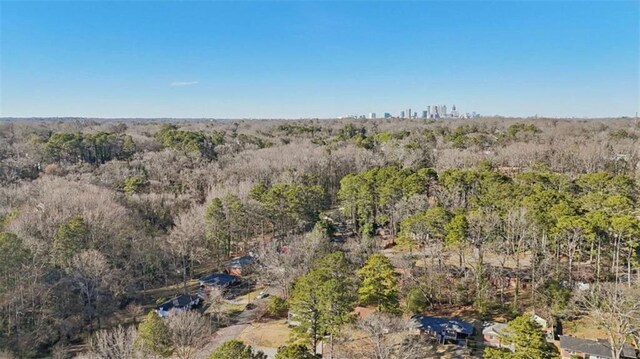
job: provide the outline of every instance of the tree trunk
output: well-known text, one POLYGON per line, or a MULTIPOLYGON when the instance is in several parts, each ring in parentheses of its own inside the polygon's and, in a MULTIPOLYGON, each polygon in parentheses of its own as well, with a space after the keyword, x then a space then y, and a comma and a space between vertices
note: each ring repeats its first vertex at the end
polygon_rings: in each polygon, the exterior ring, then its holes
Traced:
POLYGON ((631 248, 630 248, 627 255, 627 277, 628 275, 627 282, 629 289, 631 286, 632 281, 631 280, 631 268, 632 256, 632 252, 631 248))
POLYGON ((517 251, 515 255, 516 257, 516 265, 515 280, 514 300, 513 304, 514 308, 518 308, 519 290, 520 280, 519 276, 520 272, 520 261, 519 254, 517 251))
POLYGON ((596 283, 599 283, 600 279, 601 263, 601 241, 600 237, 598 237, 596 261, 596 283))

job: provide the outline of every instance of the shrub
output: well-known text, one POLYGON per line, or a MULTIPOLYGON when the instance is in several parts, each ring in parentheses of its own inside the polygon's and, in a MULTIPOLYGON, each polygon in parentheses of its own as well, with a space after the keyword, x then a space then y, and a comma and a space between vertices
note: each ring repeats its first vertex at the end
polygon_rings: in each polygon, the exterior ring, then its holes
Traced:
POLYGON ((288 311, 288 305, 286 301, 282 298, 277 296, 271 296, 268 304, 267 309, 268 314, 272 316, 277 317, 281 316, 288 311))

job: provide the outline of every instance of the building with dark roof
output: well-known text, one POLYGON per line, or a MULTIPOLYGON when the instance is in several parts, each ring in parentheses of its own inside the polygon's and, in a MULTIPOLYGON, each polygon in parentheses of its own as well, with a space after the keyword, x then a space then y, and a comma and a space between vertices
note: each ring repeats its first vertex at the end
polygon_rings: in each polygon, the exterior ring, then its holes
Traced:
POLYGON ((466 341, 474 332, 474 328, 473 324, 464 321, 457 318, 443 318, 420 315, 416 315, 411 318, 410 327, 437 340, 440 343, 452 343, 460 345, 466 345, 466 341))
MULTIPOLYGON (((579 358, 590 359, 612 359, 611 347, 607 340, 602 339, 594 340, 583 339, 570 336, 560 336, 560 343, 561 355, 563 359, 579 358)), ((635 349, 628 345, 624 345, 620 359, 637 359, 637 354, 635 349)))
POLYGON ((199 294, 202 297, 207 297, 213 288, 218 288, 224 290, 230 287, 235 286, 240 284, 241 282, 240 278, 236 276, 224 273, 214 273, 204 276, 199 279, 200 283, 200 287, 199 294))
POLYGON ((161 304, 156 307, 156 311, 160 317, 166 317, 171 311, 180 310, 190 310, 196 308, 200 304, 201 298, 197 296, 187 295, 179 295, 161 304))
POLYGON ((231 259, 227 265, 227 272, 232 275, 238 276, 245 275, 250 272, 251 268, 254 263, 255 259, 252 254, 242 256, 231 259))

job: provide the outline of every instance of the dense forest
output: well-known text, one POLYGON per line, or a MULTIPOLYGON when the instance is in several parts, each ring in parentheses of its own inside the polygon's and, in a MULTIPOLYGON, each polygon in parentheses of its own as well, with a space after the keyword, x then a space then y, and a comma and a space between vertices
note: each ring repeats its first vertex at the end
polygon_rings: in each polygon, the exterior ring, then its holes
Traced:
MULTIPOLYGON (((553 322, 586 318, 606 331, 614 351, 640 340, 640 206, 640 124, 630 119, 582 120, 481 118, 472 120, 268 120, 222 121, 14 120, 0 123, 0 356, 68 358, 74 348, 84 351, 108 329, 133 324, 142 339, 154 319, 151 313, 142 325, 138 322, 155 304, 154 289, 172 287, 176 294, 186 290, 191 280, 213 270, 222 270, 229 257, 255 252, 259 268, 253 281, 279 289, 272 302, 275 313, 289 308, 302 322, 295 335, 311 349, 328 333, 336 358, 408 358, 417 343, 400 343, 384 353, 348 353, 344 327, 355 325, 375 339, 381 323, 355 321, 351 314, 356 306, 373 307, 388 328, 401 316, 445 308, 468 308, 480 319, 494 319, 498 313, 512 320, 531 309, 553 322), (590 290, 576 290, 588 283, 590 290)), ((186 349, 200 344, 180 342, 178 335, 174 342, 152 352, 161 356, 193 357, 186 349)), ((304 358, 305 346, 291 346, 291 357, 304 358)), ((230 350, 252 352, 240 342, 229 342, 230 350)), ((136 336, 119 328, 121 337, 136 336)))

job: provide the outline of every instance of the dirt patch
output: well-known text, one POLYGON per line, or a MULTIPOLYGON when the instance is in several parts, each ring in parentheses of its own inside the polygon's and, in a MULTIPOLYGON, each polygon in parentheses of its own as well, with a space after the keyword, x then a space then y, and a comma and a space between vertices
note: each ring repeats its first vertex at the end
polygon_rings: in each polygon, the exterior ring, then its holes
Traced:
POLYGON ((238 339, 242 340, 247 344, 254 346, 273 348, 277 348, 286 344, 288 340, 291 329, 287 325, 285 320, 279 319, 281 320, 273 320, 257 323, 252 323, 243 330, 238 339))

